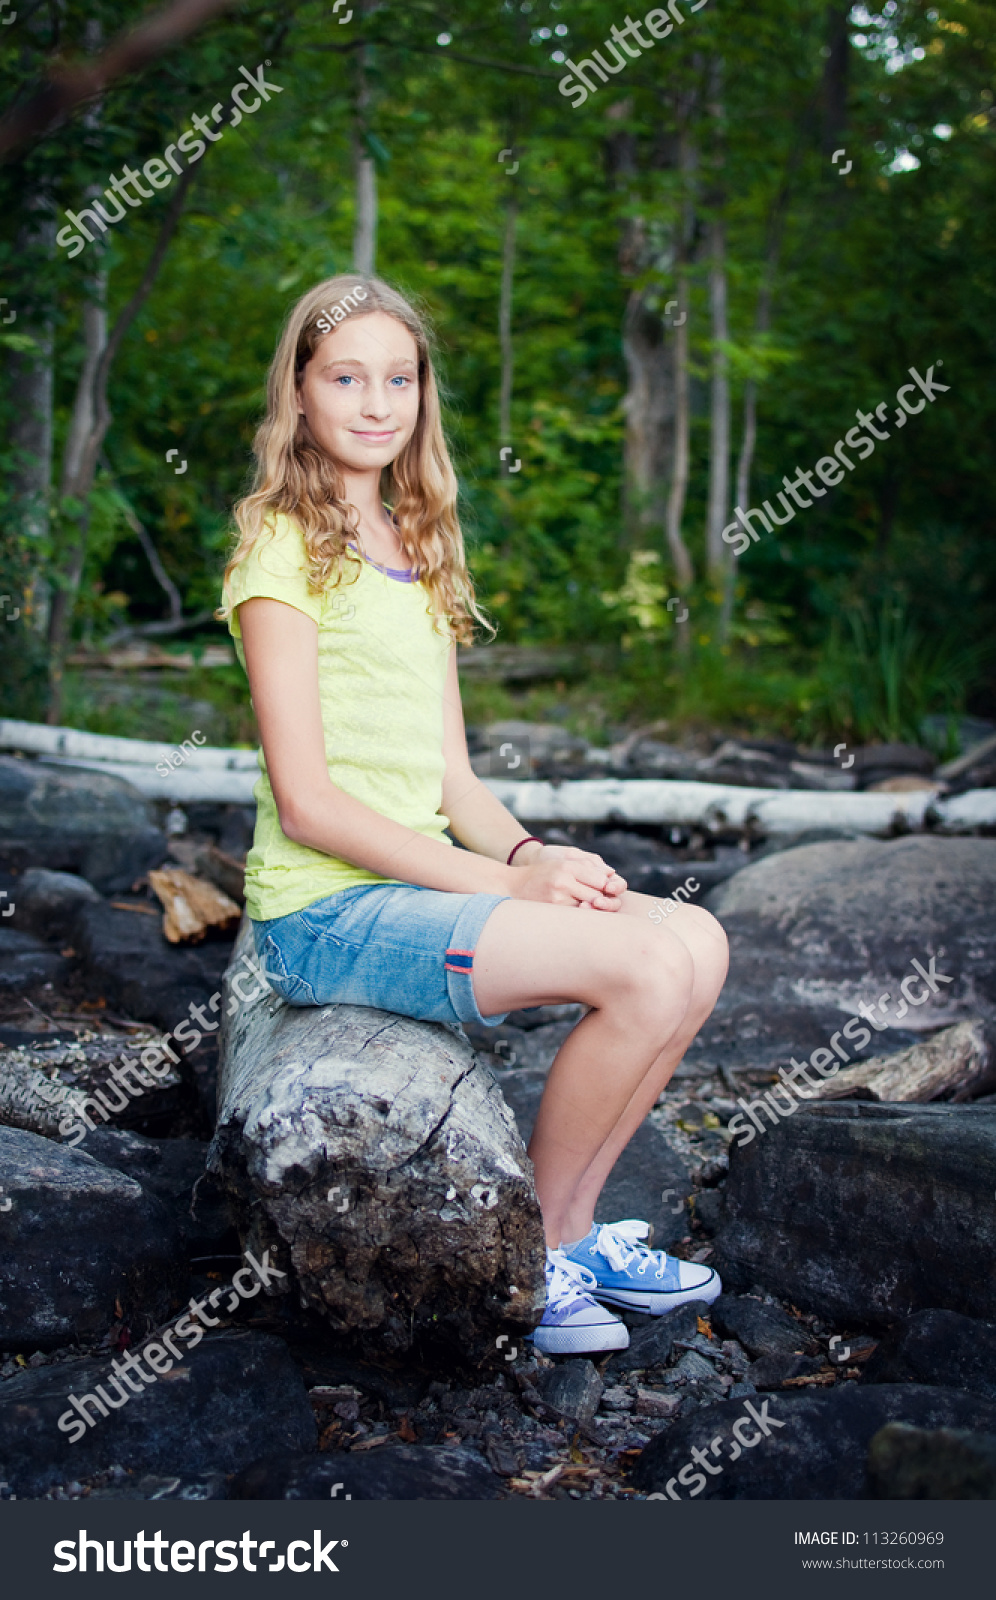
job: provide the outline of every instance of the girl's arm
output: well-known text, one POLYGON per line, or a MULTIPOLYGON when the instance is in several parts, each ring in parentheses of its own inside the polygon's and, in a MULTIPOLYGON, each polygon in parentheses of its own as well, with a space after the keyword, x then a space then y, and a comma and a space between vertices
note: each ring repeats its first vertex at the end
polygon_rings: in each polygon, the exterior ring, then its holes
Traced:
MULTIPOLYGON (((243 602, 238 609, 248 676, 270 780, 283 833, 296 842, 361 866, 383 877, 451 892, 486 892, 572 904, 588 901, 599 906, 605 874, 586 867, 578 871, 549 861, 520 870, 483 854, 457 850, 392 821, 332 784, 327 770, 319 693, 317 624, 303 613, 280 601, 259 597, 243 602)), ((523 831, 496 801, 492 801, 514 831, 504 855, 523 831)))
MULTIPOLYGON (((450 832, 470 851, 504 861, 518 841, 530 838, 525 829, 479 778, 470 766, 459 686, 455 647, 450 654, 444 701, 444 754, 446 765, 442 797, 442 811, 448 819, 450 832)), ((626 882, 596 854, 572 847, 548 846, 532 839, 516 851, 512 870, 537 867, 545 870, 553 862, 561 862, 563 871, 583 870, 583 880, 608 889, 591 902, 597 910, 619 910, 626 882)), ((515 888, 507 891, 518 897, 515 888)))

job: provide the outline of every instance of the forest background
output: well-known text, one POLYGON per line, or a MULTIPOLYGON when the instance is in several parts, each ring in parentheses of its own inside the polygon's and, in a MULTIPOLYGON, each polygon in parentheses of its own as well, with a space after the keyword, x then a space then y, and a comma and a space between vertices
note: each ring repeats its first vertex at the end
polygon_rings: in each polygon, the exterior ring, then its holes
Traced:
POLYGON ((974 0, 887 0, 878 12, 805 0, 673 0, 671 35, 629 59, 576 109, 558 87, 573 62, 589 58, 628 18, 616 0, 326 1, 264 5, 172 0, 152 30, 142 6, 112 0, 6 0, 0 14, 0 345, 4 346, 0 409, 0 709, 6 714, 145 738, 184 739, 195 725, 218 744, 254 741, 245 680, 215 649, 227 636, 211 618, 270 360, 285 311, 313 281, 351 267, 384 275, 427 309, 436 333, 472 572, 502 644, 562 663, 519 690, 495 677, 468 676, 468 719, 557 716, 596 738, 663 717, 675 732, 705 725, 812 741, 931 738, 952 754, 962 716, 996 717, 992 675, 996 570, 990 466, 996 397, 991 379, 996 291, 994 7, 974 0), (180 178, 70 260, 54 235, 127 165, 138 169, 220 101, 222 137, 180 178), (823 497, 736 557, 721 537, 737 506, 759 506, 884 400, 889 438, 823 497), (892 423, 898 386, 934 365, 949 390, 899 431, 892 423), (231 85, 261 64, 281 92, 229 127, 231 85), (139 646, 175 656, 175 670, 110 670, 139 646))

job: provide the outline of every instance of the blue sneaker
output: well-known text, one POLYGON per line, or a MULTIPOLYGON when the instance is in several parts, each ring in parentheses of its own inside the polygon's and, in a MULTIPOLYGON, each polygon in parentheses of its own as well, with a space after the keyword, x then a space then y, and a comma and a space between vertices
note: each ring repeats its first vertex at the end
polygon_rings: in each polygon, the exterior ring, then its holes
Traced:
POLYGON ((547 1249, 546 1266, 547 1304, 541 1322, 529 1336, 537 1349, 547 1354, 574 1354, 626 1349, 631 1336, 624 1324, 595 1301, 589 1291, 595 1289, 595 1278, 589 1270, 569 1259, 561 1252, 547 1249))
POLYGON ((606 1224, 594 1224, 588 1235, 571 1248, 561 1246, 561 1254, 576 1265, 585 1267, 594 1276, 596 1285, 591 1292, 597 1299, 652 1315, 662 1315, 683 1304, 694 1301, 712 1302, 723 1292, 719 1275, 710 1267, 668 1256, 664 1251, 654 1251, 641 1241, 649 1237, 649 1224, 638 1219, 606 1224))

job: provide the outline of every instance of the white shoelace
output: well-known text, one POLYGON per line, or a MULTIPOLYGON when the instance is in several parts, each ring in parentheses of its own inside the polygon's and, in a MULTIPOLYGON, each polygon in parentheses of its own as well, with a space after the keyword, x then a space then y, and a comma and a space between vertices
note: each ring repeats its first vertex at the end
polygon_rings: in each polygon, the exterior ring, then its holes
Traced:
POLYGON ((547 1310, 559 1312, 567 1310, 578 1300, 590 1300, 590 1290, 597 1287, 597 1280, 590 1270, 567 1257, 558 1251, 548 1250, 547 1260, 549 1272, 547 1287, 547 1310))
POLYGON ((596 1236, 595 1247, 605 1258, 614 1271, 626 1271, 636 1258, 639 1263, 636 1268, 638 1275, 644 1275, 660 1256, 660 1262, 654 1275, 657 1279, 663 1279, 666 1271, 667 1258, 665 1252, 655 1252, 640 1241, 649 1237, 649 1224, 638 1220, 629 1220, 610 1225, 600 1225, 596 1236))

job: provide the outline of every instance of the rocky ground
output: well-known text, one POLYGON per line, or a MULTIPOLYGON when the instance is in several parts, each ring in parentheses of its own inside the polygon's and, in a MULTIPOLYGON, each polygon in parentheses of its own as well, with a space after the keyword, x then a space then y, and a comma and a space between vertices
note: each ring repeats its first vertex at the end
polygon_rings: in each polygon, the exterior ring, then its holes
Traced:
MULTIPOLYGON (((21 762, 0 760, 0 1312, 0 1495, 6 1498, 579 1498, 719 1496, 729 1498, 996 1497, 996 1218, 996 1085, 988 1075, 996 1012, 996 841, 976 838, 808 839, 784 848, 600 829, 591 835, 636 888, 662 896, 693 872, 732 940, 731 977, 716 1012, 612 1177, 603 1215, 646 1217, 670 1252, 718 1265, 726 1290, 712 1308, 690 1306, 662 1320, 630 1315, 631 1348, 598 1361, 537 1358, 520 1333, 483 1324, 485 1341, 417 1329, 404 1352, 334 1328, 321 1306, 270 1290, 246 1303, 229 1289, 248 1245, 241 1199, 208 1154, 214 1129, 219 1001, 232 941, 168 946, 145 875, 168 855, 162 821, 122 785, 90 773, 53 772, 41 805, 21 762), (882 1005, 865 1060, 944 1043, 968 1022, 978 1030, 970 1088, 926 1105, 855 1098, 760 1115, 762 1129, 747 1142, 737 1110, 777 1084, 777 1068, 817 1053, 860 1005, 882 1005), (172 1327, 185 1304, 211 1297, 215 1325, 179 1362, 72 1442, 57 1420, 152 1334, 172 1327), (184 1018, 200 1019, 198 1044, 124 1094, 120 1075, 184 1018), (918 963, 942 979, 902 990, 918 963), (99 1087, 118 1110, 98 1117, 93 1096, 99 1087), (914 1009, 899 997, 926 990, 914 1009)), ((579 1014, 565 1007, 511 1015, 499 1028, 469 1031, 526 1138, 553 1055, 579 1014)), ((240 807, 189 808, 188 835, 239 856, 251 821, 240 807)))

